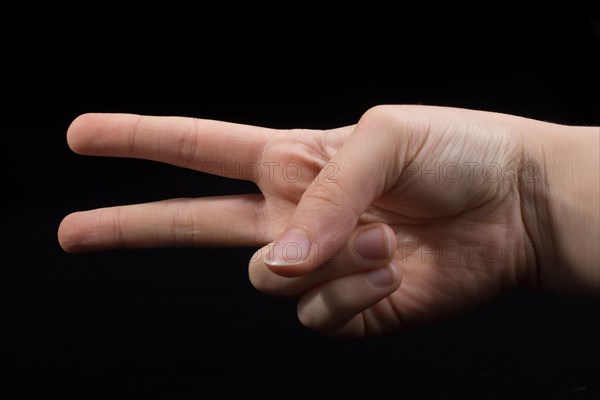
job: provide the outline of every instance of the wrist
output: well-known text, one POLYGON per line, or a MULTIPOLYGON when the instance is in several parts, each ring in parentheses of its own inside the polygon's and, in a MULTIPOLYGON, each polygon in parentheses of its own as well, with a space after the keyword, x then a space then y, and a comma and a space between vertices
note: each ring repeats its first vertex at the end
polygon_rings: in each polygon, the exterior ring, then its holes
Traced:
POLYGON ((524 224, 532 242, 533 254, 528 254, 526 269, 526 284, 545 291, 571 294, 596 295, 600 294, 600 250, 598 245, 600 230, 600 127, 571 127, 540 123, 524 140, 524 165, 532 167, 525 170, 525 179, 521 180, 521 198, 524 224))

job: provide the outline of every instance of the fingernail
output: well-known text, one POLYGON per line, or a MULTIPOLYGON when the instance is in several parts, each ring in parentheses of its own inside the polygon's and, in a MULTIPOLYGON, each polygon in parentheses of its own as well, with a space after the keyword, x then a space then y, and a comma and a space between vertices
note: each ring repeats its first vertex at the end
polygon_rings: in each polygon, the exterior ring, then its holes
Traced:
POLYGON ((377 260, 388 259, 391 255, 390 242, 386 230, 382 227, 377 227, 359 233, 353 241, 353 245, 356 252, 363 258, 371 260, 377 260))
POLYGON ((367 278, 374 286, 379 287, 386 287, 391 285, 395 283, 397 274, 396 269, 393 263, 389 263, 386 267, 373 270, 367 273, 367 278))
POLYGON ((279 240, 274 242, 271 250, 264 259, 265 264, 273 266, 285 266, 299 264, 307 260, 309 255, 310 245, 310 240, 302 232, 295 230, 290 230, 283 235, 279 240))

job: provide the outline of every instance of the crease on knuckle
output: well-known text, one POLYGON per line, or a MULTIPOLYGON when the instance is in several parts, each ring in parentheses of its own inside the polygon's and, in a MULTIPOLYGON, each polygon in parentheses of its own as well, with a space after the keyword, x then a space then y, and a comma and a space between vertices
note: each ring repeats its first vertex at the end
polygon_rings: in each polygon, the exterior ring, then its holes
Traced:
POLYGON ((304 205, 310 208, 322 209, 324 207, 338 208, 345 205, 345 196, 343 191, 338 188, 334 189, 334 186, 323 182, 317 182, 312 185, 303 198, 304 205))
POLYGON ((335 227, 330 227, 330 229, 341 232, 354 228, 362 213, 351 200, 346 193, 342 190, 340 185, 322 182, 313 183, 310 190, 306 192, 302 199, 304 209, 315 215, 326 215, 329 213, 334 214, 339 216, 335 227), (344 210, 344 213, 340 213, 339 210, 344 210))
POLYGON ((116 206, 114 209, 112 221, 112 228, 114 240, 116 246, 122 248, 126 245, 122 226, 124 224, 122 212, 123 206, 116 206))
POLYGON ((193 209, 190 203, 190 199, 182 199, 174 205, 175 209, 173 211, 169 229, 173 243, 176 247, 180 247, 188 245, 192 245, 195 243, 196 235, 196 226, 193 209))
POLYGON ((197 158, 198 142, 198 120, 194 118, 189 118, 189 124, 186 129, 182 131, 179 135, 177 143, 177 153, 176 158, 178 163, 184 167, 188 168, 194 165, 197 158))
MULTIPOLYGON (((140 115, 138 115, 134 123, 132 123, 129 131, 127 137, 127 156, 132 157, 135 155, 135 151, 138 134, 143 117, 140 115)), ((113 120, 111 127, 112 132, 116 132, 117 130, 116 121, 113 120)))

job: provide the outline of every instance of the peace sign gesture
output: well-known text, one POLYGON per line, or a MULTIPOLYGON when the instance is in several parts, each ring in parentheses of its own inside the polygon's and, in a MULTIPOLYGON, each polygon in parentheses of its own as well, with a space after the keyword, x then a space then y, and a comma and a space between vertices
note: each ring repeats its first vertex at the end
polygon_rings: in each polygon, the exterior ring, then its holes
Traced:
POLYGON ((263 246, 250 262, 250 278, 257 288, 272 295, 299 296, 299 318, 306 325, 321 332, 357 336, 386 332, 421 322, 441 318, 478 305, 522 281, 529 282, 541 249, 526 224, 536 219, 535 211, 522 209, 523 200, 543 175, 523 127, 541 131, 554 125, 504 115, 458 109, 406 106, 382 106, 369 110, 356 125, 330 130, 279 130, 208 120, 116 114, 87 114, 76 119, 68 130, 68 143, 77 154, 142 158, 256 183, 263 194, 178 199, 74 213, 64 219, 59 230, 59 242, 69 253, 123 247, 208 246, 263 246), (523 182, 523 171, 528 171, 531 182, 523 182))

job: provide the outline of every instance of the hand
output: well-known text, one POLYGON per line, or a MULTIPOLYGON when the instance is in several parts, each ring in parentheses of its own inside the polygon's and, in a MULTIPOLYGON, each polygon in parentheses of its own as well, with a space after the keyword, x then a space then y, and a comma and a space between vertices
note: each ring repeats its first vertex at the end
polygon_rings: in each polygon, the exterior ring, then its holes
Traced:
MULTIPOLYGON (((72 252, 128 247, 200 245, 268 245, 260 249, 250 263, 250 278, 257 288, 272 295, 299 296, 299 318, 306 326, 327 333, 357 336, 382 333, 448 316, 474 307, 517 285, 555 287, 556 279, 540 268, 551 246, 542 241, 540 210, 553 209, 542 193, 550 180, 533 140, 548 131, 557 132, 556 125, 499 114, 444 108, 404 106, 381 106, 368 111, 355 126, 325 131, 301 130, 284 131, 204 120, 116 115, 84 115, 75 120, 67 133, 71 149, 82 154, 146 158, 229 177, 255 181, 263 194, 174 200, 97 210, 69 215, 59 227, 59 240, 66 250, 72 252)), ((579 274, 570 274, 571 281, 578 283, 579 274)))

